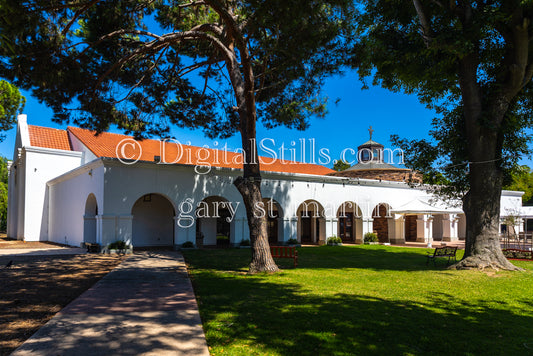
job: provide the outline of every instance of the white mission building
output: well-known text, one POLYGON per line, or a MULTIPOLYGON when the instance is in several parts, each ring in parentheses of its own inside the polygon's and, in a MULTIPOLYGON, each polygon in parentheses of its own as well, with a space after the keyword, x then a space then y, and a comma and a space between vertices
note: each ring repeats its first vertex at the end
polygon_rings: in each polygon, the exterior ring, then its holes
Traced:
MULTIPOLYGON (((49 241, 75 246, 90 242, 103 246, 118 240, 126 241, 135 247, 180 245, 187 241, 195 243, 197 234, 203 233, 203 245, 217 245, 217 236, 228 236, 231 244, 238 244, 249 236, 245 209, 239 193, 232 183, 241 173, 242 157, 235 153, 150 140, 136 141, 125 135, 105 133, 96 136, 90 131, 74 127, 63 130, 27 125, 26 115, 19 115, 14 155, 9 172, 8 237, 29 241, 49 241)), ((340 174, 320 165, 266 159, 262 167, 262 186, 270 243, 282 243, 294 238, 303 244, 323 244, 328 236, 336 235, 348 243, 361 243, 365 233, 376 231, 381 242, 400 243, 407 241, 453 241, 465 238, 465 219, 461 209, 437 204, 423 188, 411 188, 404 180, 414 177, 411 171, 383 163, 378 156, 372 157, 382 146, 371 140, 359 147, 363 161, 340 174)), ((503 191, 501 201, 501 216, 521 210, 521 192, 503 191)))

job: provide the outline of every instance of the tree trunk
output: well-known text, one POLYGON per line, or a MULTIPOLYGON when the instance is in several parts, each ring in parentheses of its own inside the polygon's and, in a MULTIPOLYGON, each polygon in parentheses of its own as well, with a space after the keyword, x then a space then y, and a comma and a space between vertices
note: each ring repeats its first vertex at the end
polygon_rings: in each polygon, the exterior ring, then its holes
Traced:
POLYGON ((470 189, 463 199, 463 207, 466 217, 466 231, 465 254, 462 260, 451 268, 460 269, 470 269, 474 268, 481 269, 490 268, 508 270, 520 270, 510 263, 503 254, 500 245, 499 231, 500 211, 500 203, 502 184, 502 174, 499 160, 495 159, 493 153, 497 151, 498 141, 496 137, 482 136, 470 144, 478 148, 472 150, 483 154, 474 154, 475 160, 471 160, 469 177, 470 189))
POLYGON ((260 189, 260 177, 254 177, 250 178, 238 177, 234 183, 241 194, 245 205, 250 235, 252 258, 249 269, 249 273, 266 272, 276 272, 280 271, 272 258, 268 241, 266 218, 256 213, 256 208, 258 202, 262 202, 262 197, 260 189))
MULTIPOLYGON (((466 151, 469 162, 469 190, 463 199, 463 208, 466 218, 466 230, 465 253, 463 259, 452 267, 458 269, 483 269, 487 268, 511 270, 519 270, 513 265, 505 258, 501 250, 499 235, 500 205, 502 182, 503 177, 501 168, 504 137, 502 130, 502 123, 508 108, 509 100, 501 100, 505 95, 498 96, 492 100, 483 99, 483 92, 477 80, 479 60, 476 50, 459 60, 459 79, 462 96, 466 151), (489 106, 483 106, 487 101, 489 106)), ((467 28, 471 26, 470 17, 466 16, 464 20, 468 22, 467 28)), ((479 48, 480 44, 474 40, 475 48, 479 48)))
POLYGON ((234 184, 241 194, 246 210, 248 224, 250 236, 252 258, 249 269, 250 274, 261 272, 277 272, 279 270, 272 257, 268 241, 266 217, 262 214, 258 214, 257 207, 262 203, 260 166, 257 151, 255 129, 255 108, 252 108, 253 112, 250 118, 250 112, 241 114, 248 115, 246 121, 241 121, 241 133, 244 155, 243 176, 236 179, 234 184))
POLYGON ((237 110, 239 115, 239 127, 244 155, 243 164, 243 176, 236 179, 234 184, 242 196, 246 211, 250 236, 252 258, 249 269, 249 273, 268 272, 275 272, 280 271, 272 257, 268 241, 266 217, 257 213, 257 207, 262 203, 260 166, 256 142, 256 109, 254 87, 254 77, 247 47, 241 39, 241 67, 238 62, 235 53, 226 63, 238 106, 237 110))

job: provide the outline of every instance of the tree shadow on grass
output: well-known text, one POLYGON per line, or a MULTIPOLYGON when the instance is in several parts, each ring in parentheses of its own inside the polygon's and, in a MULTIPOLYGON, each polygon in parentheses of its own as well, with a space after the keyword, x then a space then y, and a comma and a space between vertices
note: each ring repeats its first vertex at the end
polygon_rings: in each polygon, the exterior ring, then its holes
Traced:
POLYGON ((519 301, 519 309, 509 310, 505 303, 499 305, 493 301, 476 301, 472 304, 456 299, 452 294, 434 293, 423 302, 407 301, 401 302, 357 294, 336 294, 326 297, 307 292, 295 284, 280 284, 269 282, 268 277, 237 278, 229 274, 224 275, 207 271, 196 274, 194 285, 198 292, 201 315, 209 344, 214 353, 223 351, 235 354, 246 354, 251 351, 243 345, 253 345, 256 352, 286 355, 356 355, 379 354, 404 355, 448 355, 452 354, 473 355, 487 354, 496 355, 525 355, 533 353, 533 337, 530 330, 533 320, 531 301, 519 301))
MULTIPOLYGON (((374 270, 411 271, 432 270, 444 270, 447 266, 447 259, 438 259, 434 265, 432 261, 427 264, 427 254, 431 250, 410 248, 401 248, 381 246, 323 246, 319 247, 304 247, 298 248, 298 269, 308 268, 319 269, 347 269, 362 268, 374 270)), ((190 267, 194 268, 203 268, 228 271, 247 270, 250 260, 250 250, 228 249, 226 250, 206 250, 188 251, 183 255, 194 257, 195 264, 190 267)), ((293 268, 293 259, 275 259, 276 263, 283 269, 293 268)), ((462 256, 463 251, 458 251, 457 262, 462 256)))

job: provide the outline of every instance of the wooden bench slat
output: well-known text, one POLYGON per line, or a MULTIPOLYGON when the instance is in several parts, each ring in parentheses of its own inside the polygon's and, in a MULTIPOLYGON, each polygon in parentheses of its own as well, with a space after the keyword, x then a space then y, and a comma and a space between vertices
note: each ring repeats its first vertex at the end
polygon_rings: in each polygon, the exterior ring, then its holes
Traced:
POLYGON ((294 267, 298 266, 297 265, 298 254, 296 248, 292 246, 270 246, 270 248, 271 254, 273 258, 290 258, 294 259, 294 267))

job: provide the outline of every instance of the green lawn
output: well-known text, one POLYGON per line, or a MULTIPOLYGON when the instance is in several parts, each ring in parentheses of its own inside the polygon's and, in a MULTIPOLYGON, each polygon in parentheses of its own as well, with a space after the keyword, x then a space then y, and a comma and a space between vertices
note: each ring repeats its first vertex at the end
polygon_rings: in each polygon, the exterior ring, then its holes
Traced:
POLYGON ((437 267, 426 266, 425 249, 378 246, 356 246, 299 248, 299 268, 292 268, 292 260, 277 260, 284 271, 274 275, 245 275, 251 254, 249 249, 203 250, 184 251, 198 300, 208 344, 212 354, 245 355, 258 354, 285 355, 371 355, 533 355, 533 262, 514 262, 527 272, 506 272, 454 271, 445 269, 445 261, 437 261, 437 267))

